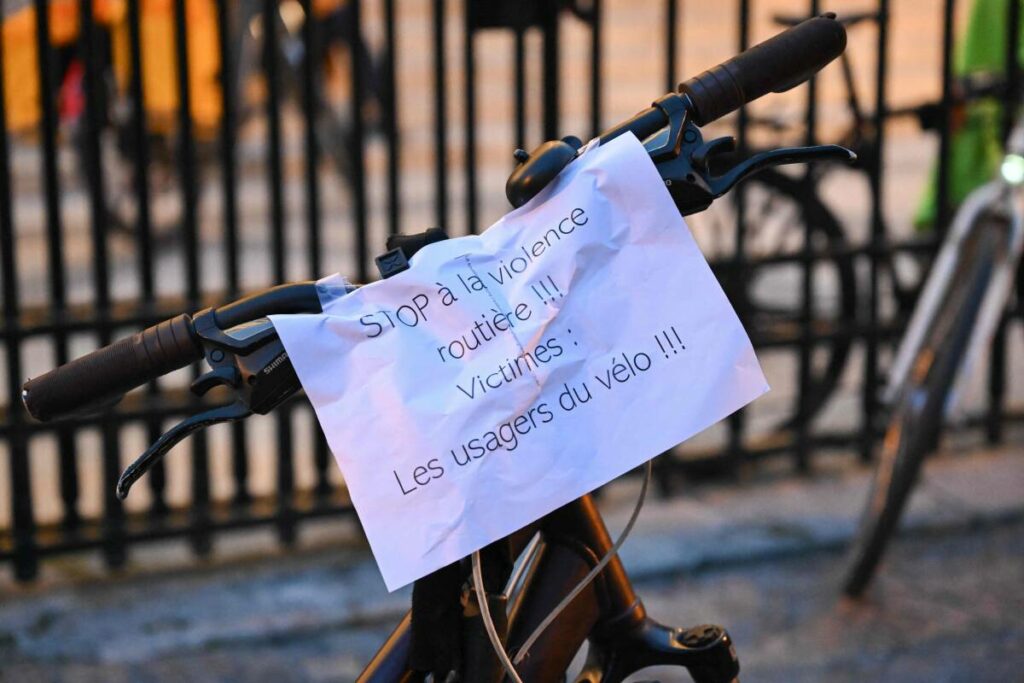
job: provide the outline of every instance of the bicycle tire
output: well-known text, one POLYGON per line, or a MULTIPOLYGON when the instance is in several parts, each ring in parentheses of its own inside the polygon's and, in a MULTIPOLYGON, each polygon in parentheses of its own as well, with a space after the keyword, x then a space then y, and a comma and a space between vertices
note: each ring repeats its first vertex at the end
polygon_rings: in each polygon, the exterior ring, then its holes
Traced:
MULTIPOLYGON (((999 243, 991 229, 980 234, 973 253, 969 253, 951 279, 952 283, 963 282, 962 286, 951 285, 936 313, 927 341, 918 353, 914 373, 897 401, 886 431, 880 456, 859 528, 849 551, 841 592, 852 598, 860 597, 868 587, 894 534, 926 458, 936 448, 943 423, 944 408, 970 340, 980 307, 992 278, 999 243)), ((984 220, 991 217, 980 213, 979 219, 984 220)))

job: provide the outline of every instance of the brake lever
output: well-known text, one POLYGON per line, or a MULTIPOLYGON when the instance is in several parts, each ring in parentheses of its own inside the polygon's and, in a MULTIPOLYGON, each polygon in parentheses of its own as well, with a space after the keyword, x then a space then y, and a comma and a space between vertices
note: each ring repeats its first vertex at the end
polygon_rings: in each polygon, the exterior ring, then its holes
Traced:
POLYGON ((709 187, 716 198, 727 192, 744 179, 764 169, 776 166, 823 161, 844 161, 852 164, 858 156, 850 150, 839 145, 830 144, 805 147, 796 147, 782 148, 761 152, 737 164, 724 174, 717 176, 708 175, 707 179, 709 187))
POLYGON ((687 215, 707 209, 712 202, 752 175, 767 168, 791 164, 828 161, 854 162, 857 158, 855 152, 838 145, 824 145, 783 148, 760 152, 737 163, 721 174, 712 173, 712 162, 715 157, 732 151, 736 145, 733 137, 722 137, 705 142, 699 127, 686 119, 685 111, 669 111, 670 125, 644 142, 646 148, 681 214, 687 215))
POLYGON ((201 340, 211 370, 199 376, 190 387, 192 392, 201 396, 216 387, 225 387, 234 394, 235 400, 231 403, 215 407, 188 417, 166 432, 123 472, 116 487, 118 499, 125 499, 132 485, 175 446, 190 435, 213 424, 237 421, 255 414, 267 414, 299 390, 301 385, 281 342, 268 318, 261 318, 225 331, 217 328, 211 315, 207 325, 197 315, 196 331, 201 340))
POLYGON ((125 469, 118 481, 116 488, 116 495, 121 501, 126 498, 131 486, 170 450, 180 442, 195 432, 214 424, 234 421, 246 418, 254 413, 240 399, 231 404, 218 407, 189 417, 167 431, 137 459, 125 469))

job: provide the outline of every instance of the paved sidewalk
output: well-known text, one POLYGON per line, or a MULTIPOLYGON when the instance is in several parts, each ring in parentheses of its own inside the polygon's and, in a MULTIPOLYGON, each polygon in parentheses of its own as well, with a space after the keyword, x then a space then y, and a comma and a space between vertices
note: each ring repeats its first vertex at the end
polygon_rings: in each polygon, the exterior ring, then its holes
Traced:
MULTIPOLYGON (((841 547, 849 537, 865 496, 868 470, 841 465, 807 478, 695 487, 691 495, 649 502, 622 554, 652 614, 681 626, 710 620, 726 624, 735 636, 748 680, 1010 680, 1018 677, 1024 658, 1024 450, 1019 444, 967 457, 945 456, 931 463, 908 516, 907 534, 896 544, 870 601, 856 606, 841 606, 836 598, 836 574, 842 564, 841 547)), ((361 550, 324 550, 179 571, 137 571, 118 581, 91 580, 31 589, 0 586, 0 681, 352 681, 408 603, 408 591, 387 594, 370 558, 361 550)), ((638 485, 633 481, 617 485, 602 500, 613 535, 628 517, 638 485)), ((662 681, 688 680, 662 671, 662 681)))
MULTIPOLYGON (((857 527, 867 494, 872 470, 850 464, 848 455, 838 456, 831 472, 826 458, 819 458, 819 470, 811 478, 798 478, 786 467, 777 481, 756 480, 747 484, 730 483, 696 488, 692 493, 679 495, 669 501, 651 501, 643 510, 636 529, 621 551, 632 576, 642 579, 710 569, 727 564, 758 562, 815 551, 843 549, 857 527)), ((949 452, 929 463, 904 515, 903 528, 910 533, 935 533, 997 521, 1024 519, 1024 443, 964 456, 949 452)), ((622 487, 616 490, 616 502, 623 501, 604 515, 612 531, 622 528, 628 518, 635 493, 622 487)))

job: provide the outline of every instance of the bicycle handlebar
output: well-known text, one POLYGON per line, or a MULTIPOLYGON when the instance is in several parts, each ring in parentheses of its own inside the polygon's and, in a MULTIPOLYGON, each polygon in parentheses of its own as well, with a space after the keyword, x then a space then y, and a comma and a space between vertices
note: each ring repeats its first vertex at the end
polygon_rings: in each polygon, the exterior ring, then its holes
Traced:
POLYGON ((225 330, 252 320, 274 314, 308 313, 321 311, 320 299, 313 281, 279 285, 248 296, 215 309, 213 315, 218 327, 225 330))
MULTIPOLYGON (((846 30, 834 13, 827 13, 807 20, 680 84, 677 90, 686 97, 690 120, 700 127, 708 124, 771 92, 783 92, 805 81, 826 65, 841 55, 846 45, 846 30)), ((631 132, 642 141, 668 124, 665 113, 659 106, 652 106, 599 135, 602 144, 626 132, 631 132)))
POLYGON ((682 83, 678 89, 690 98, 692 121, 701 126, 713 121, 770 92, 783 92, 805 81, 843 52, 846 45, 846 31, 833 12, 807 20, 682 83))
POLYGON ((189 314, 181 314, 56 368, 24 384, 22 397, 27 410, 34 418, 43 421, 104 405, 110 401, 115 400, 128 391, 162 375, 183 367, 203 358, 203 352, 189 314))
MULTIPOLYGON (((182 314, 27 381, 23 388, 23 403, 34 418, 44 421, 111 404, 128 391, 203 358, 206 338, 198 332, 191 316, 182 314)), ((845 30, 834 14, 827 14, 807 20, 678 86, 693 123, 704 125, 771 91, 782 92, 802 82, 842 53, 846 44, 845 30)), ((214 325, 222 330, 274 313, 317 312, 321 308, 313 282, 279 286, 210 311, 214 325)), ((602 142, 631 131, 642 141, 668 124, 666 111, 655 105, 601 135, 602 142)))
MULTIPOLYGON (((163 375, 203 359, 202 341, 189 314, 181 314, 56 368, 23 384, 22 399, 29 413, 37 420, 44 421, 104 406, 119 399, 123 394, 163 375)), ((318 312, 321 305, 313 282, 277 286, 212 310, 213 318, 218 328, 225 329, 274 313, 318 312)))

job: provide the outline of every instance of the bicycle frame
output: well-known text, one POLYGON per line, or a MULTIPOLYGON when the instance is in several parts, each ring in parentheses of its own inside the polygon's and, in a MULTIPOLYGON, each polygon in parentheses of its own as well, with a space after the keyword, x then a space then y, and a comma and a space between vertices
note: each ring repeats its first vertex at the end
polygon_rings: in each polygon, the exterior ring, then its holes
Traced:
MULTIPOLYGON (((592 683, 615 683, 644 667, 659 665, 686 666, 697 683, 725 682, 735 680, 739 667, 730 635, 720 627, 701 626, 685 630, 666 627, 650 619, 632 586, 620 559, 616 555, 590 585, 560 614, 516 668, 524 680, 544 681, 559 680, 585 641, 590 640, 587 662, 577 680, 592 683)), ((574 587, 613 545, 591 496, 587 495, 555 511, 512 537, 523 553, 519 569, 509 583, 513 593, 508 610, 508 651, 515 652, 565 594, 574 587), (529 543, 534 528, 540 532, 543 543, 529 543)), ((425 675, 407 669, 411 642, 411 612, 406 614, 358 679, 358 683, 388 683, 419 680, 425 675)), ((467 667, 460 680, 473 681, 500 680, 503 674, 486 638, 476 638, 464 656, 467 667)))
POLYGON ((891 406, 897 402, 905 389, 915 361, 927 338, 930 327, 949 288, 957 286, 953 279, 962 264, 964 248, 979 230, 992 225, 985 218, 994 216, 1006 220, 1006 249, 999 252, 995 273, 985 295, 977 321, 945 408, 946 419, 954 419, 960 416, 959 406, 965 383, 982 352, 988 347, 997 328, 1011 292, 1024 245, 1024 121, 1022 116, 1017 122, 1007 144, 1007 153, 997 178, 971 192, 957 212, 941 246, 899 347, 890 372, 890 380, 882 397, 884 404, 891 406))
POLYGON ((1024 117, 1012 133, 999 177, 972 192, 957 212, 930 271, 891 369, 891 380, 882 398, 886 405, 886 433, 861 525, 852 543, 842 591, 850 597, 859 597, 867 588, 896 529, 927 456, 936 450, 943 424, 956 417, 965 382, 982 351, 987 348, 1002 319, 1021 256, 1024 215, 1024 117))

